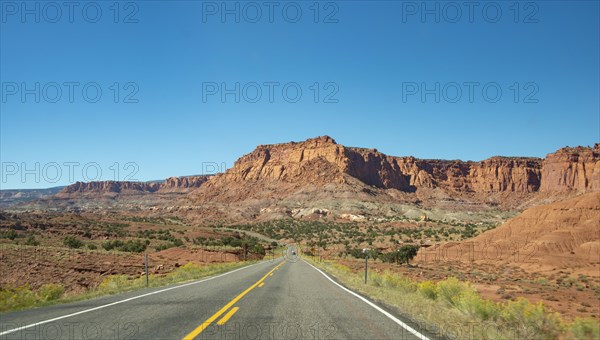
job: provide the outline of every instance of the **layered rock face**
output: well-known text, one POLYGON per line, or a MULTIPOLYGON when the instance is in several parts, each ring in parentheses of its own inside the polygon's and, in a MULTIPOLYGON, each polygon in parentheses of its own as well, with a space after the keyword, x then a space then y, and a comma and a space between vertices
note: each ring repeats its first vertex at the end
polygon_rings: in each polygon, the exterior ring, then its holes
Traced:
POLYGON ((420 160, 413 157, 397 158, 400 170, 409 181, 409 191, 414 191, 420 188, 439 188, 459 192, 491 193, 492 192, 517 192, 528 193, 537 191, 540 185, 541 167, 541 159, 533 158, 517 158, 495 157, 479 162, 448 161, 442 160, 420 160))
POLYGON ((589 192, 571 198, 550 204, 536 206, 528 209, 495 229, 483 233, 471 239, 459 242, 449 242, 438 247, 420 251, 419 256, 420 261, 489 261, 504 265, 509 264, 529 268, 535 268, 539 270, 539 266, 548 266, 548 269, 566 266, 570 268, 583 267, 596 263, 600 257, 600 230, 597 225, 600 218, 600 192, 589 192))
POLYGON ((220 179, 236 182, 245 181, 276 181, 293 182, 299 180, 309 180, 308 176, 315 175, 313 179, 320 180, 342 182, 341 172, 329 172, 315 173, 306 167, 307 163, 326 162, 336 165, 342 169, 346 160, 343 153, 343 146, 338 145, 329 137, 325 136, 298 143, 293 143, 270 145, 260 145, 252 152, 238 159, 232 168, 228 170, 221 176, 217 175, 220 179))
POLYGON ((540 190, 544 192, 559 191, 557 192, 574 191, 580 192, 585 191, 595 191, 600 190, 600 144, 597 143, 593 148, 578 147, 572 148, 567 147, 561 149, 554 153, 548 155, 543 163, 542 176, 543 180, 540 190))
POLYGON ((114 193, 137 192, 157 192, 161 184, 154 182, 140 182, 118 181, 96 181, 94 182, 77 182, 64 188, 59 194, 93 193, 114 193))
POLYGON ((187 176, 185 177, 171 177, 162 182, 142 182, 120 181, 106 181, 84 182, 77 182, 64 188, 60 191, 59 196, 70 196, 78 194, 134 194, 164 192, 186 192, 198 188, 208 180, 211 176, 187 176))
POLYGON ((232 168, 223 173, 210 177, 205 176, 173 177, 162 182, 104 182, 76 183, 64 189, 61 194, 86 193, 118 193, 193 192, 192 198, 205 202, 217 201, 228 203, 252 200, 267 200, 275 202, 288 198, 298 202, 307 200, 349 198, 357 200, 382 199, 413 201, 427 201, 431 207, 443 201, 470 204, 499 204, 507 208, 515 207, 540 191, 559 193, 568 191, 575 193, 600 190, 600 143, 592 147, 565 148, 548 155, 546 159, 521 157, 494 157, 478 162, 451 160, 428 160, 411 157, 400 157, 388 156, 374 149, 348 147, 337 144, 329 135, 303 141, 259 146, 252 152, 238 159, 232 168))
POLYGON ((480 162, 472 162, 433 160, 420 160, 413 157, 398 157, 388 156, 373 149, 345 147, 336 143, 331 137, 323 136, 302 142, 260 146, 255 150, 239 159, 219 180, 226 180, 234 182, 249 181, 282 181, 286 182, 303 181, 345 183, 344 175, 353 177, 368 185, 383 189, 396 189, 406 192, 413 192, 421 188, 440 188, 460 192, 536 192, 540 185, 542 159, 533 158, 516 158, 496 157, 480 162), (329 163, 337 170, 332 173, 319 173, 306 169, 306 165, 317 160, 329 163))
POLYGON ((202 175, 200 176, 171 177, 166 179, 160 186, 160 191, 172 191, 192 189, 198 188, 206 182, 211 177, 207 175, 202 175))

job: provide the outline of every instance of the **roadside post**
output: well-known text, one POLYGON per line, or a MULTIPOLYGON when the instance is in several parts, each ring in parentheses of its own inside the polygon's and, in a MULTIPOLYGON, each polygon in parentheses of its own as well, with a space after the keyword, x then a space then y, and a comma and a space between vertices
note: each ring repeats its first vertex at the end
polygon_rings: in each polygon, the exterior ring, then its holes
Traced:
POLYGON ((145 257, 145 272, 146 284, 146 288, 150 287, 149 286, 149 281, 148 264, 148 255, 146 252, 145 257))
POLYGON ((369 250, 371 249, 367 248, 364 248, 363 251, 364 254, 365 252, 365 273, 364 280, 365 284, 367 284, 368 274, 368 264, 369 250))

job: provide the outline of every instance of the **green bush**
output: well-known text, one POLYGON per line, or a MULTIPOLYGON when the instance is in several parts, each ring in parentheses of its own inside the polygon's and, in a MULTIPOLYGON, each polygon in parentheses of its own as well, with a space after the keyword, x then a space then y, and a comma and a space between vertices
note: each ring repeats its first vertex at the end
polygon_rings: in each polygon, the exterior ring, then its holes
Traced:
POLYGON ((569 335, 569 339, 584 340, 600 339, 600 324, 597 320, 591 319, 576 318, 568 327, 569 335))
POLYGON ((124 242, 120 240, 114 240, 112 241, 107 241, 103 243, 102 242, 102 246, 105 250, 109 251, 113 249, 119 248, 119 247, 123 246, 124 242))
POLYGON ((419 246, 412 244, 406 244, 399 248, 398 250, 398 260, 407 264, 416 256, 417 256, 417 252, 419 251, 419 246))
POLYGON ((64 292, 64 287, 59 284, 46 284, 42 286, 35 292, 31 290, 28 284, 18 287, 10 287, 10 286, 0 289, 0 312, 5 311, 18 309, 29 308, 37 304, 56 300, 60 298, 64 292))
POLYGON ((125 242, 118 240, 114 240, 112 241, 107 241, 102 244, 102 246, 105 250, 109 251, 113 249, 126 252, 134 252, 138 253, 142 252, 146 250, 147 246, 146 242, 143 242, 139 240, 129 240, 125 242))
POLYGON ((453 277, 437 282, 437 288, 438 296, 443 302, 452 307, 456 307, 461 300, 462 294, 474 290, 467 283, 459 281, 459 280, 453 277))
POLYGON ((41 301, 51 301, 56 300, 60 298, 64 292, 64 287, 62 286, 63 285, 50 283, 51 284, 45 284, 40 287, 37 293, 38 297, 41 301))
POLYGON ((420 294, 421 294, 427 298, 434 300, 437 298, 438 293, 436 284, 430 281, 424 281, 420 283, 419 284, 418 289, 420 294))
POLYGON ((83 242, 72 236, 66 236, 63 241, 63 244, 68 247, 71 248, 80 248, 83 246, 83 242))
POLYGON ((31 235, 26 239, 25 245, 33 246, 37 246, 41 243, 35 239, 35 236, 31 235))
POLYGON ((562 333, 563 329, 562 323, 559 315, 546 309, 542 303, 534 304, 523 298, 518 298, 517 300, 508 302, 501 311, 500 316, 505 321, 508 328, 515 330, 522 336, 528 338, 533 338, 556 339, 562 333))
POLYGON ((147 247, 145 243, 139 240, 131 241, 133 240, 128 240, 128 241, 124 243, 121 247, 118 248, 118 250, 126 252, 131 252, 140 253, 146 250, 146 246, 147 247))
POLYGON ((127 275, 121 274, 123 275, 112 275, 107 277, 102 281, 98 287, 99 290, 105 292, 110 293, 119 292, 123 290, 127 289, 131 287, 131 281, 127 275))
POLYGON ((462 293, 457 305, 456 306, 459 310, 473 318, 481 319, 485 321, 490 320, 496 320, 500 314, 501 309, 499 305, 492 301, 481 298, 475 291, 467 291, 462 293))
POLYGON ((0 311, 4 311, 8 310, 24 308, 31 306, 35 304, 37 300, 35 293, 31 291, 28 284, 20 287, 6 287, 0 290, 0 311))
POLYGON ((254 253, 259 255, 263 255, 263 257, 266 253, 265 248, 260 244, 256 244, 255 246, 254 244, 253 251, 254 253))
POLYGON ((23 235, 19 235, 15 230, 11 229, 9 230, 0 232, 0 238, 4 238, 8 239, 13 240, 16 238, 20 237, 23 235))

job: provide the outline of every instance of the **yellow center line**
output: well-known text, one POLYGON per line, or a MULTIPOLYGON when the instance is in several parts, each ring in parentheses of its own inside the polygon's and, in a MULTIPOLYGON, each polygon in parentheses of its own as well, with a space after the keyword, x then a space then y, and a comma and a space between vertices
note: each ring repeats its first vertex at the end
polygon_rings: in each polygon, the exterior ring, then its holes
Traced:
POLYGON ((239 309, 239 307, 233 307, 226 315, 217 322, 217 325, 224 325, 239 309))
POLYGON ((264 282, 261 282, 258 286, 259 288, 263 286, 264 284, 264 282))
POLYGON ((285 260, 278 265, 259 280, 224 306, 223 308, 209 318, 203 323, 183 338, 183 340, 192 340, 208 327, 208 326, 218 318, 245 295, 265 280, 275 270, 284 264, 287 261, 285 260))

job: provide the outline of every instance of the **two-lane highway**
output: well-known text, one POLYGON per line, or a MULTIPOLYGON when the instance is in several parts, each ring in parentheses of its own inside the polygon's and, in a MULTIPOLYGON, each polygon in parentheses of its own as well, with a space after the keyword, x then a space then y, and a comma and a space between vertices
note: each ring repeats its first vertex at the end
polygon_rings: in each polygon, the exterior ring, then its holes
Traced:
POLYGON ((150 289, 80 302, 5 314, 0 314, 0 339, 223 339, 410 339, 425 338, 420 333, 379 307, 340 286, 311 265, 292 256, 271 261, 266 261, 207 279, 165 288, 150 289))

